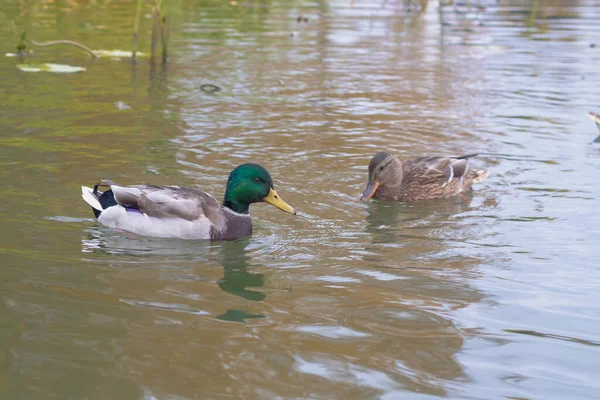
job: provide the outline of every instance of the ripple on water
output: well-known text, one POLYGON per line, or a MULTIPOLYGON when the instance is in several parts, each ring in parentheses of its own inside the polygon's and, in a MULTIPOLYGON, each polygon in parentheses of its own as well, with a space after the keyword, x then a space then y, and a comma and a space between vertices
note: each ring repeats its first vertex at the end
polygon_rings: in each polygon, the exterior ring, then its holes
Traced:
POLYGON ((333 283, 359 283, 362 281, 359 279, 350 277, 338 276, 319 276, 314 278, 315 280, 333 283))
POLYGON ((353 386, 362 386, 388 392, 400 389, 401 385, 395 380, 391 378, 385 373, 362 365, 358 365, 345 361, 319 354, 307 354, 302 356, 294 356, 295 363, 294 369, 300 373, 305 374, 312 375, 330 380, 344 383, 353 386))
POLYGON ((310 325, 305 326, 299 326, 292 329, 298 332, 307 333, 316 335, 332 339, 345 339, 362 338, 371 336, 370 334, 345 327, 341 326, 310 325))
POLYGON ((379 271, 371 270, 363 270, 359 269, 354 272, 374 278, 380 281, 391 281, 401 279, 409 279, 411 278, 398 276, 393 274, 379 271))
POLYGON ((163 310, 178 312, 187 313, 197 315, 207 315, 210 313, 203 310, 195 309, 186 305, 182 304, 170 303, 165 303, 150 301, 146 301, 126 299, 120 299, 121 302, 131 305, 141 307, 145 307, 163 310))

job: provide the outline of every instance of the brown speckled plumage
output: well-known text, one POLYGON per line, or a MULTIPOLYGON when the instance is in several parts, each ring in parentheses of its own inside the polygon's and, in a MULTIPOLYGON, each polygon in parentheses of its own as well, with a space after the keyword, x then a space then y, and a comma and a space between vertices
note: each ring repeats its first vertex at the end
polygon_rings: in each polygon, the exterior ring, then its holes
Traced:
POLYGON ((488 172, 484 170, 473 170, 469 168, 468 159, 477 155, 475 154, 459 157, 422 157, 400 161, 393 156, 386 152, 377 152, 369 164, 369 181, 362 197, 364 201, 372 197, 385 200, 407 201, 448 198, 456 195, 469 188, 472 184, 482 181, 488 176, 488 172))

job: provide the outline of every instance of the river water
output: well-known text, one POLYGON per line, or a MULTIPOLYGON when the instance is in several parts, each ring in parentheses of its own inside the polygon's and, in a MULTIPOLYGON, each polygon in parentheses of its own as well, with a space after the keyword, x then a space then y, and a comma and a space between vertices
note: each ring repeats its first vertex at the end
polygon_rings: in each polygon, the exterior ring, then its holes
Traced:
MULTIPOLYGON (((530 2, 493 1, 442 6, 433 1, 425 11, 407 10, 402 1, 267 2, 174 1, 169 66, 153 66, 142 56, 134 68, 128 59, 91 58, 70 47, 37 48, 27 60, 3 56, 15 50, 22 29, 34 41, 72 39, 99 50, 129 49, 136 2, 2 1, 0 76, 0 221, 0 399, 264 399, 287 398, 336 399, 424 399, 431 398, 594 399, 600 394, 600 219, 597 208, 600 197, 600 144, 593 141, 599 132, 586 113, 600 110, 600 5, 593 0, 530 2), (251 206, 254 236, 237 242, 217 243, 144 238, 100 227, 80 195, 80 187, 106 178, 125 184, 147 183, 198 186, 221 199, 229 170, 250 160, 264 165, 272 173, 278 193, 301 213, 296 217, 261 204, 251 206), (471 166, 488 169, 491 176, 463 198, 417 203, 359 202, 370 156, 386 149, 400 156, 481 154, 471 166), (23 73, 16 64, 50 62, 85 67, 83 74, 23 73), (199 89, 203 83, 223 88, 212 95, 199 89)), ((149 51, 150 5, 142 13, 140 51, 149 51)))

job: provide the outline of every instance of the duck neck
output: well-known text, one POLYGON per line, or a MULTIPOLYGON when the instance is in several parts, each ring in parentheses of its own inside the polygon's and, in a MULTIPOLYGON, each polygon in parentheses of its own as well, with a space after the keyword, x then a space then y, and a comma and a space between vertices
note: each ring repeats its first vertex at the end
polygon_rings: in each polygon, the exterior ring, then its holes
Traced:
POLYGON ((226 193, 225 199, 223 203, 223 206, 228 208, 233 211, 239 214, 249 214, 249 204, 247 203, 242 203, 234 201, 228 197, 226 193))
POLYGON ((239 214, 235 212, 228 207, 223 207, 220 209, 221 219, 221 224, 212 231, 211 232, 211 238, 214 240, 233 240, 248 236, 252 234, 252 223, 249 214, 239 214))

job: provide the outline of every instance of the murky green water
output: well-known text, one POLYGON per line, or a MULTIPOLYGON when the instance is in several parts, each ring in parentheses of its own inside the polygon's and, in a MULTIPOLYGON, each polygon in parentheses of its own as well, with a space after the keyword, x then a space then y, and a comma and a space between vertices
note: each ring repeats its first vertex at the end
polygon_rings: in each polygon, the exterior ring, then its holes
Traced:
MULTIPOLYGON (((62 399, 380 398, 389 399, 449 398, 592 399, 600 391, 600 273, 598 269, 600 144, 592 142, 598 133, 586 112, 600 112, 600 6, 593 1, 547 2, 537 10, 517 2, 488 2, 485 9, 431 5, 424 14, 406 13, 400 2, 329 1, 325 2, 242 3, 182 1, 174 4, 170 65, 153 69, 144 58, 133 68, 128 60, 97 59, 69 48, 38 49, 30 62, 53 62, 87 67, 85 73, 65 75, 19 72, 17 59, 0 56, 0 220, 0 399, 62 399), (98 226, 80 196, 80 187, 108 178, 124 184, 145 183, 198 185, 221 199, 229 170, 248 160, 267 166, 282 197, 302 212, 297 218, 264 205, 253 205, 254 236, 238 242, 216 243, 140 238, 98 226), (469 198, 413 204, 359 203, 369 158, 383 148, 402 156, 483 153, 472 165, 490 170, 490 176, 469 198), (210 96, 198 88, 208 82, 224 89, 210 96), (308 16, 308 23, 297 23, 297 15, 308 16), (119 110, 114 103, 123 102, 132 108, 119 110)), ((95 49, 129 49, 135 2, 0 2, 2 53, 13 52, 18 38, 7 22, 12 20, 34 40, 75 39, 95 49)), ((140 50, 148 51, 150 19, 143 18, 140 50)))

